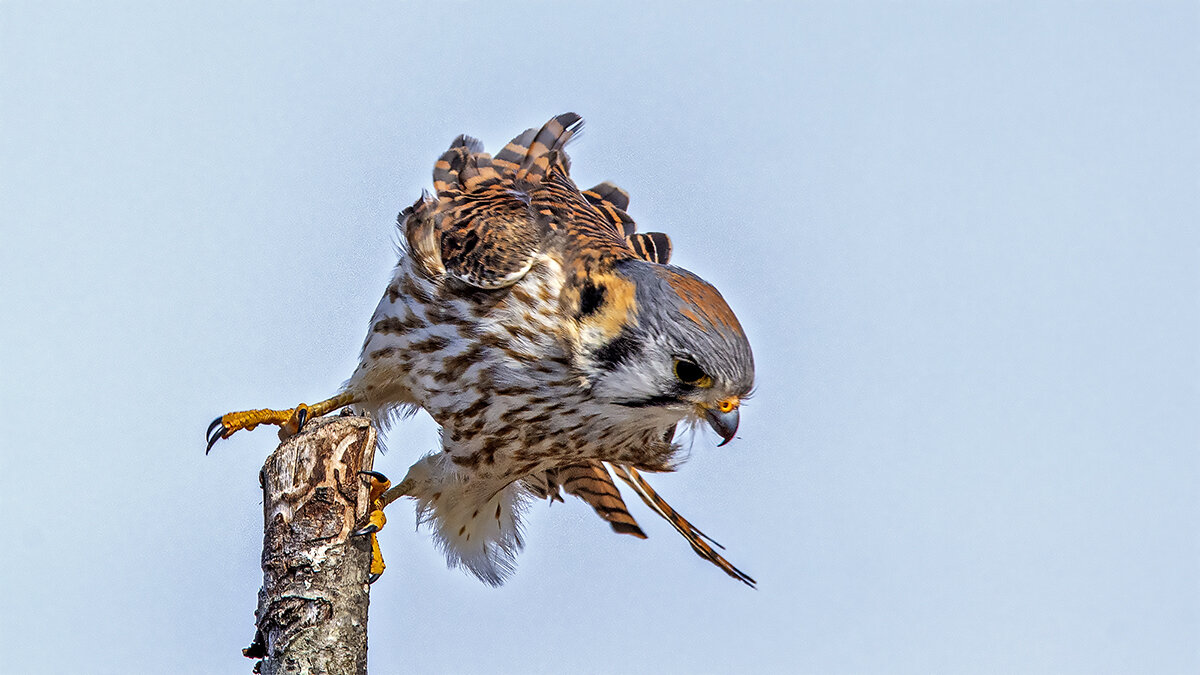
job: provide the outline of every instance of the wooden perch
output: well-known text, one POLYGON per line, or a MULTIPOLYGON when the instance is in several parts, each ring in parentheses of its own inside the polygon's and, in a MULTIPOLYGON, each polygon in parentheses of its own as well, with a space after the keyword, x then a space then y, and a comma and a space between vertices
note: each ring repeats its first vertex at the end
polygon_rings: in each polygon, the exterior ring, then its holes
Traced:
POLYGON ((372 468, 377 434, 366 417, 335 417, 310 420, 303 432, 281 443, 267 460, 261 472, 265 528, 262 556, 264 583, 259 593, 254 642, 242 652, 249 658, 260 659, 253 671, 267 675, 320 673, 332 675, 364 675, 367 671, 367 626, 369 599, 370 540, 350 534, 365 522, 369 493, 366 480, 357 473, 372 468))

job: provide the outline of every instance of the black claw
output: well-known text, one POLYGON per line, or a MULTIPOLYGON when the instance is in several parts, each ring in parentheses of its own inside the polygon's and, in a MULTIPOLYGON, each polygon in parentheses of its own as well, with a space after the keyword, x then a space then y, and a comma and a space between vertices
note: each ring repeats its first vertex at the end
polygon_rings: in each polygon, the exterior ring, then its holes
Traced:
POLYGON ((297 433, 302 430, 308 418, 308 409, 302 409, 297 412, 297 433))
POLYGON ((209 453, 216 442, 224 437, 228 430, 223 424, 221 418, 218 418, 210 425, 206 433, 207 440, 206 455, 209 453))
POLYGON ((361 475, 366 475, 371 477, 380 482, 389 482, 389 479, 383 474, 379 472, 370 470, 360 470, 358 473, 361 475))
POLYGON ((371 584, 375 583, 382 575, 375 573, 371 573, 369 576, 368 583, 371 584))
POLYGON ((355 536, 365 536, 379 531, 379 527, 372 523, 358 530, 357 530, 352 533, 355 536))

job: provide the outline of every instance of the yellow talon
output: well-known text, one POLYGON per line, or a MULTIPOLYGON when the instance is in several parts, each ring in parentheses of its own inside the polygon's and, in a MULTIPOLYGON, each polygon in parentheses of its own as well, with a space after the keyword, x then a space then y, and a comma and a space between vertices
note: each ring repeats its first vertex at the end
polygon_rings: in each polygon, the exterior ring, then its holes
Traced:
POLYGON ((376 581, 386 568, 378 543, 376 534, 386 523, 386 519, 383 509, 393 501, 411 492, 414 486, 412 480, 406 479, 396 486, 392 486, 390 482, 384 475, 374 471, 362 471, 361 474, 369 476, 371 480, 370 489, 370 496, 371 510, 368 517, 368 523, 355 534, 369 534, 371 539, 372 553, 370 572, 370 583, 376 581))
POLYGON ((279 433, 280 440, 283 440, 292 436, 299 432, 309 418, 310 410, 308 405, 301 403, 291 410, 291 414, 285 422, 281 426, 279 433))
POLYGON ((361 474, 370 477, 370 489, 369 502, 377 508, 383 508, 375 504, 384 492, 390 487, 391 483, 383 474, 373 471, 362 471, 361 474))
POLYGON ((369 582, 372 583, 380 577, 386 568, 378 542, 378 538, 375 532, 370 533, 371 551, 371 557, 369 582))
POLYGON ((382 529, 386 523, 386 517, 381 509, 375 509, 369 514, 368 523, 362 530, 376 532, 382 529))
POLYGON ((369 583, 374 583, 382 574, 386 567, 378 541, 377 533, 386 523, 386 517, 381 509, 375 509, 370 513, 367 525, 357 532, 369 534, 371 546, 371 557, 369 583))
POLYGON ((377 532, 385 526, 386 519, 380 499, 391 485, 390 481, 381 473, 373 471, 362 471, 361 474, 370 477, 370 489, 369 500, 371 507, 367 524, 355 533, 369 535, 371 544, 371 557, 369 583, 373 583, 380 577, 386 567, 378 541, 377 532))

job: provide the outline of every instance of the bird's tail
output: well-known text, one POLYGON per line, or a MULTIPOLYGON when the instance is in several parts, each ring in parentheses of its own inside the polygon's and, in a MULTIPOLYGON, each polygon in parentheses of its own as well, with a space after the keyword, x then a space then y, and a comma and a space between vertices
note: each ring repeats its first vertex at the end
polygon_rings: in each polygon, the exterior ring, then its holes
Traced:
POLYGON ((446 556, 448 567, 460 567, 491 586, 499 586, 515 571, 515 557, 524 546, 521 530, 521 515, 528 500, 528 493, 519 481, 500 486, 459 471, 448 454, 439 452, 427 456, 412 466, 405 480, 413 484, 408 493, 417 503, 418 524, 430 524, 436 543, 446 556))

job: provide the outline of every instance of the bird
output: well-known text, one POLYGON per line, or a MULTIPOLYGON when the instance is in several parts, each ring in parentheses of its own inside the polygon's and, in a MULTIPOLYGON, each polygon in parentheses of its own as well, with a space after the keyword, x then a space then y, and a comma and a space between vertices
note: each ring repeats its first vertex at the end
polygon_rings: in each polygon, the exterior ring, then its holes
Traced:
POLYGON ((709 425, 727 444, 737 435, 741 406, 754 387, 754 361, 749 341, 733 311, 715 287, 689 271, 671 264, 672 240, 661 232, 639 232, 628 213, 629 193, 608 182, 583 190, 572 181, 566 145, 582 128, 582 117, 566 112, 517 136, 492 157, 477 139, 461 134, 434 164, 433 187, 397 216, 401 240, 398 264, 370 322, 357 367, 335 396, 315 404, 227 413, 209 426, 207 453, 218 440, 265 423, 282 427, 281 435, 297 433, 307 420, 344 408, 369 416, 381 430, 423 408, 441 428, 441 446, 415 463, 397 485, 378 472, 367 472, 373 506, 361 533, 372 536, 372 580, 385 568, 375 537, 386 521, 383 509, 401 496, 415 500, 419 524, 427 524, 450 567, 459 567, 496 587, 515 572, 516 556, 524 546, 522 515, 534 499, 563 500, 562 493, 582 499, 616 532, 646 538, 615 484, 619 479, 688 541, 696 553, 751 588, 757 583, 716 551, 722 547, 685 519, 654 491, 641 473, 674 471, 687 453, 675 437, 680 425, 709 425))

